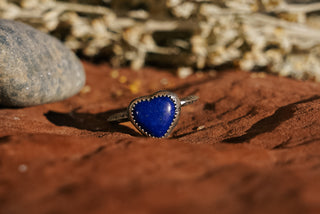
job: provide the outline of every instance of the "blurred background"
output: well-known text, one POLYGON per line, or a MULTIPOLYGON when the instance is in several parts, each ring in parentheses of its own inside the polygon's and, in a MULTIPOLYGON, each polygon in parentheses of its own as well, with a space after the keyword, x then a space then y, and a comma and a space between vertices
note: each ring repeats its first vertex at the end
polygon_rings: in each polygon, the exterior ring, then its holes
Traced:
POLYGON ((316 0, 182 0, 62 0, 0 0, 0 18, 17 20, 29 24, 42 31, 51 34, 62 41, 84 59, 109 62, 113 67, 129 66, 133 69, 138 70, 146 64, 177 69, 183 76, 199 70, 212 69, 238 68, 250 71, 266 71, 299 79, 311 79, 320 82, 320 3, 316 0))

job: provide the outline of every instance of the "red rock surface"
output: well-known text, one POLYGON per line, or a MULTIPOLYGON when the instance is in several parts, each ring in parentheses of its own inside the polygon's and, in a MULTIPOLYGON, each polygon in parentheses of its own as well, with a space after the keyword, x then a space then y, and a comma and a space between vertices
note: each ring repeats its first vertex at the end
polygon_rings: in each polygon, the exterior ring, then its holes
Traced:
POLYGON ((88 79, 86 88, 80 94, 62 102, 20 109, 0 108, 0 214, 27 213, 188 213, 320 213, 320 95, 320 84, 311 82, 302 82, 286 78, 235 71, 199 74, 181 80, 168 72, 145 68, 138 73, 124 68, 115 73, 106 65, 95 65, 84 63, 88 79), (127 106, 130 101, 137 96, 148 94, 163 88, 170 89, 182 97, 193 94, 199 95, 200 99, 197 103, 183 108, 180 122, 169 139, 156 139, 141 137, 129 123, 110 125, 105 120, 109 115, 127 106))

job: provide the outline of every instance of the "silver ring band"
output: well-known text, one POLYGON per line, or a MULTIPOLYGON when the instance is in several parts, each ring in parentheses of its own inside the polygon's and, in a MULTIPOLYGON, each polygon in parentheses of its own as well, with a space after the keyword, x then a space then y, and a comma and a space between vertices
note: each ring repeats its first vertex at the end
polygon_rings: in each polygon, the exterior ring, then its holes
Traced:
POLYGON ((180 101, 180 105, 182 106, 186 106, 195 102, 199 99, 199 97, 195 95, 192 95, 188 96, 184 98, 183 97, 180 101))

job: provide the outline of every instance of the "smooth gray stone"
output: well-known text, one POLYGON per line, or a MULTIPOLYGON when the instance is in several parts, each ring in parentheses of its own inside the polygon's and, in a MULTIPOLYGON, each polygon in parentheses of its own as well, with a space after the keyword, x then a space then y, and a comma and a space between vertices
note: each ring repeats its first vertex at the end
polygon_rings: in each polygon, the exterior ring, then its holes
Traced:
POLYGON ((59 41, 53 37, 43 33, 27 25, 18 22, 0 19, 0 105, 5 106, 14 106, 19 107, 36 105, 63 100, 79 92, 85 82, 85 74, 81 63, 72 51, 67 48, 59 41))

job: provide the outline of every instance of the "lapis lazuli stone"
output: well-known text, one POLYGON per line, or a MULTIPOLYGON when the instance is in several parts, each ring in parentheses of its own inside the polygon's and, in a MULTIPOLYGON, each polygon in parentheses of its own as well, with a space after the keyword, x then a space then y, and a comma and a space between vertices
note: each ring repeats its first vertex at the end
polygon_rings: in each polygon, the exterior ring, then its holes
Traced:
POLYGON ((153 136, 160 138, 164 136, 167 132, 175 117, 175 105, 173 101, 168 97, 157 97, 147 101, 142 101, 136 104, 132 110, 133 116, 136 122, 144 131, 153 136))

